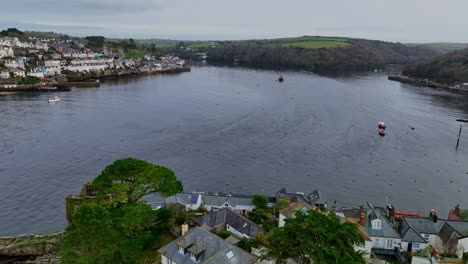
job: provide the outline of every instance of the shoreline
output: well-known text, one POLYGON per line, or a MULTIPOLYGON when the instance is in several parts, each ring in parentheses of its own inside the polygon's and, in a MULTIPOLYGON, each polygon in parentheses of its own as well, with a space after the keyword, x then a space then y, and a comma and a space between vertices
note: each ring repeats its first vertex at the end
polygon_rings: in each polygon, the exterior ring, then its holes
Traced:
POLYGON ((188 65, 180 68, 155 71, 147 70, 149 71, 117 71, 110 74, 93 77, 86 77, 81 81, 54 82, 43 84, 26 85, 10 84, 0 84, 0 96, 13 95, 11 94, 31 93, 58 92, 67 92, 71 91, 71 88, 95 88, 100 87, 102 81, 113 79, 118 79, 145 75, 168 74, 173 74, 186 72, 190 72, 192 70, 188 65))
POLYGON ((388 80, 404 83, 433 88, 449 90, 454 91, 468 92, 468 88, 463 88, 459 86, 440 83, 435 82, 427 80, 420 79, 402 75, 400 74, 396 74, 398 75, 390 75, 388 76, 388 80))

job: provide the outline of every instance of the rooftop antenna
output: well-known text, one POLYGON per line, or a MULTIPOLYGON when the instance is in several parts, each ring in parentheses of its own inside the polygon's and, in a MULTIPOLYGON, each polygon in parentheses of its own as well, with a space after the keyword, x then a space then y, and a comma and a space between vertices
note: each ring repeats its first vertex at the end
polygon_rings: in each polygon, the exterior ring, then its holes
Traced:
POLYGON ((391 195, 387 195, 386 200, 386 205, 390 205, 390 201, 391 195))

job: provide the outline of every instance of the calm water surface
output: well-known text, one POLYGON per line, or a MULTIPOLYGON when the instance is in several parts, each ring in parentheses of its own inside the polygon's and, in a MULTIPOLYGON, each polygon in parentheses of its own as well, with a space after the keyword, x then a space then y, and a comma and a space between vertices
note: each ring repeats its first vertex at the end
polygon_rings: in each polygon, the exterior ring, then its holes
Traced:
POLYGON ((427 214, 432 207, 445 213, 457 203, 468 208, 468 127, 463 131, 459 150, 454 150, 460 123, 455 122, 456 118, 468 118, 468 95, 412 86, 389 81, 381 74, 363 74, 341 77, 326 77, 300 72, 285 72, 286 81, 282 84, 275 82, 276 72, 238 68, 194 67, 191 73, 145 77, 104 83, 100 88, 80 89, 58 95, 63 99, 57 104, 48 104, 47 99, 55 94, 0 96, 0 235, 62 230, 66 224, 64 198, 79 191, 83 183, 96 177, 104 167, 116 159, 133 156, 172 168, 183 183, 186 191, 227 191, 272 194, 284 186, 293 191, 309 192, 318 189, 327 200, 348 206, 368 201, 382 205, 389 194, 397 209, 417 210, 427 214), (382 138, 376 133, 379 120, 387 123, 387 135, 382 138))

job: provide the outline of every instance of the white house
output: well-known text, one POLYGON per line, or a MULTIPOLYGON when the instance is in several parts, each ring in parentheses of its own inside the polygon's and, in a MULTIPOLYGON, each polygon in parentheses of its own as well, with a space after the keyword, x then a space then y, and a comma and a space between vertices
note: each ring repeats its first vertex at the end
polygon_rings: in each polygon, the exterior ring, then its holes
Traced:
POLYGON ((202 205, 202 195, 198 193, 179 193, 167 198, 166 201, 167 204, 173 203, 178 204, 184 206, 187 211, 190 210, 195 210, 201 207, 202 205))
POLYGON ((8 71, 1 71, 0 74, 0 78, 3 79, 7 79, 11 76, 10 75, 8 71))
POLYGON ((34 71, 27 73, 27 76, 35 77, 40 78, 44 78, 44 73, 40 71, 34 71))
POLYGON ((14 56, 14 52, 12 48, 10 47, 0 47, 0 58, 8 57, 12 57, 14 56))
POLYGON ((17 77, 25 77, 26 75, 24 70, 16 69, 10 69, 10 72, 13 72, 14 76, 17 77))
POLYGON ((468 222, 454 221, 445 221, 445 222, 440 229, 438 236, 442 242, 443 246, 439 251, 446 254, 456 254, 459 258, 463 258, 463 254, 468 253, 468 222))
POLYGON ((367 215, 365 219, 363 224, 372 241, 372 249, 376 249, 393 250, 396 248, 400 248, 401 244, 401 238, 399 234, 385 216, 377 209, 371 207, 367 209, 367 215))
POLYGON ((407 217, 403 219, 402 224, 400 230, 402 241, 401 248, 405 251, 411 252, 415 252, 423 249, 430 245, 434 248, 441 249, 442 245, 442 242, 438 235, 439 231, 445 222, 445 220, 436 219, 432 218, 421 218, 407 217))
POLYGON ((59 60, 48 60, 44 61, 45 68, 46 67, 57 67, 61 66, 61 61, 59 60))
POLYGON ((0 46, 12 47, 11 46, 13 45, 11 40, 8 38, 0 38, 0 46))
POLYGON ((58 66, 59 67, 45 67, 43 70, 46 75, 52 75, 61 74, 62 70, 62 67, 58 66))
POLYGON ((5 66, 9 68, 16 68, 23 69, 25 68, 24 63, 22 60, 6 60, 5 62, 5 66))

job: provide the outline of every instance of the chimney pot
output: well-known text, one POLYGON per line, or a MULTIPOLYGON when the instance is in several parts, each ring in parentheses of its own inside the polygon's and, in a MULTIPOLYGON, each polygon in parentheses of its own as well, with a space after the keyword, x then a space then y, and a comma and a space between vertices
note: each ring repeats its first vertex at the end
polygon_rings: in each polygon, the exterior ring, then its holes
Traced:
POLYGON ((364 213, 361 213, 359 219, 359 223, 362 225, 366 224, 365 223, 365 217, 364 213))

